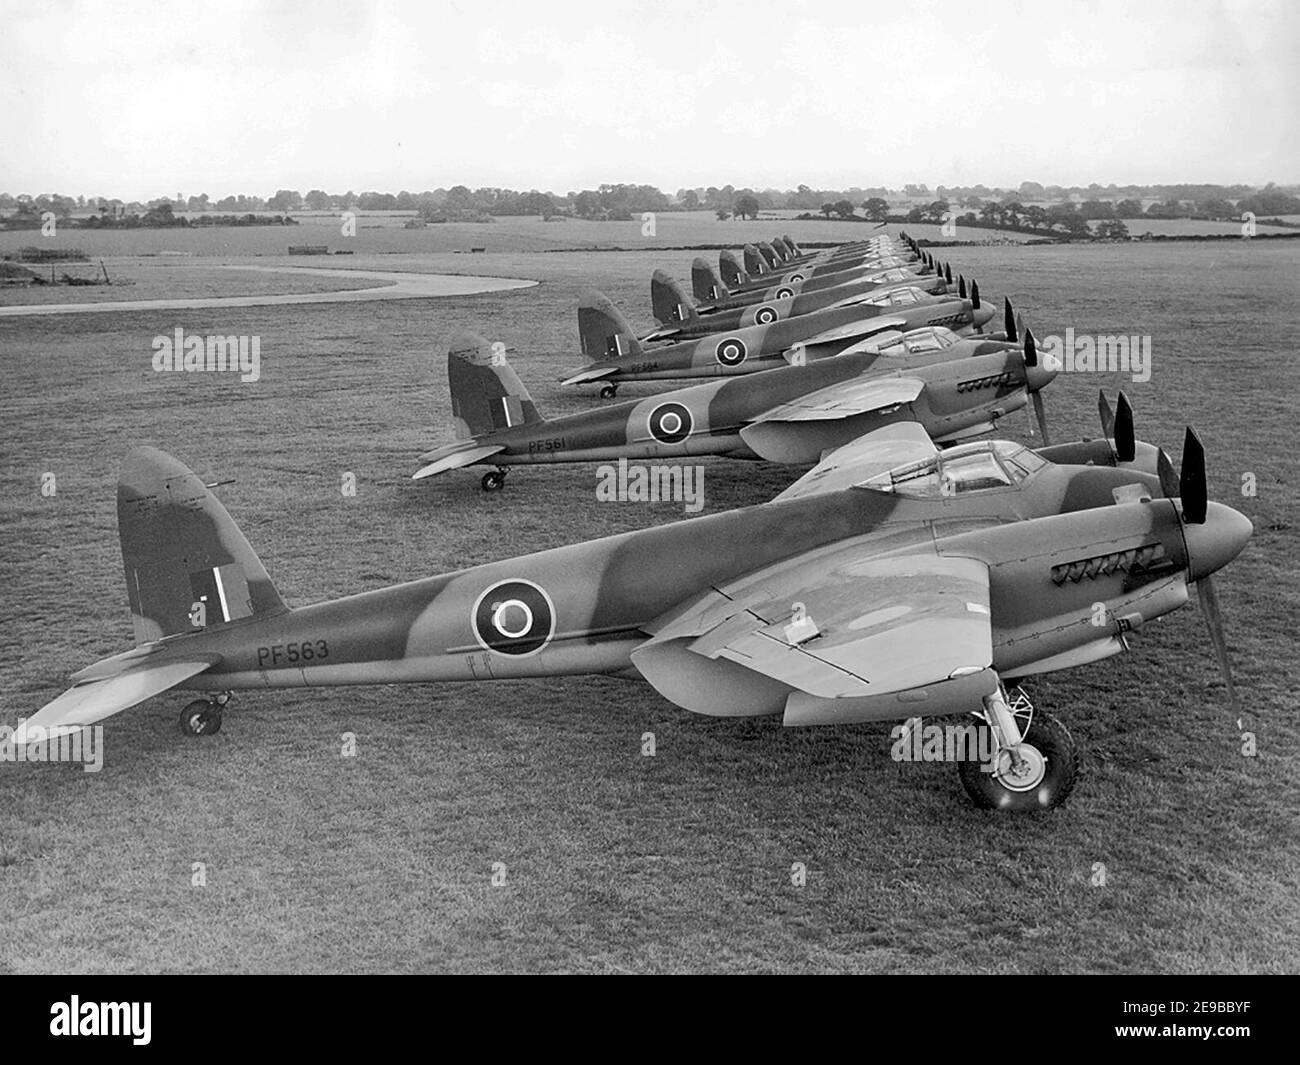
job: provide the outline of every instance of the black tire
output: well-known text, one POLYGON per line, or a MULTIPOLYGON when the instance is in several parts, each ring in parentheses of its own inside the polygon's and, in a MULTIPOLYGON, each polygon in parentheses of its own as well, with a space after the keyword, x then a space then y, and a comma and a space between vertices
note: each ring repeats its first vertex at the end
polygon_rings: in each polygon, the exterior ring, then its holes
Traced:
POLYGON ((205 700, 196 700, 185 706, 180 715, 179 726, 182 732, 189 736, 211 735, 220 731, 222 723, 222 713, 219 707, 205 700))
POLYGON ((958 762, 959 773, 964 788, 978 807, 1013 812, 1028 812, 1052 809, 1064 803, 1073 789, 1078 774, 1078 749, 1067 729, 1057 718, 1043 711, 1036 711, 1023 741, 1038 749, 1047 763, 1041 782, 1030 791, 1019 791, 1006 787, 993 772, 986 772, 977 759, 958 762))
POLYGON ((606 385, 600 389, 599 396, 604 399, 612 399, 616 397, 617 393, 617 386, 613 385, 606 385))
POLYGON ((504 486, 505 480, 505 475, 498 471, 493 471, 483 475, 481 482, 482 489, 486 492, 493 492, 501 490, 504 486))

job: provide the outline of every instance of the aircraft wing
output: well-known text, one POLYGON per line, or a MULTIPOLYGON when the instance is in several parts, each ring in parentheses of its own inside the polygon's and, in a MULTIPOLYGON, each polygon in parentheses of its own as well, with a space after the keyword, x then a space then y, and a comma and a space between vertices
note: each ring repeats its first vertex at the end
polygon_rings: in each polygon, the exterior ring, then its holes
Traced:
POLYGON ((737 700, 784 713, 788 725, 905 718, 917 714, 955 713, 979 708, 981 698, 995 690, 988 568, 976 559, 942 557, 919 544, 913 553, 879 556, 872 547, 850 542, 770 566, 708 593, 649 626, 654 636, 631 654, 633 663, 652 685, 677 704, 705 714, 739 713, 737 700))
POLYGON ((888 414, 917 399, 926 384, 916 377, 894 376, 890 377, 860 378, 826 387, 762 412, 740 431, 741 437, 751 450, 764 459, 789 464, 816 462, 826 451, 840 446, 860 435, 868 426, 856 427, 851 420, 858 417, 864 422, 872 416, 888 414))
POLYGON ((775 500, 800 498, 840 490, 897 467, 933 457, 938 451, 925 429, 918 422, 904 421, 886 426, 825 454, 817 465, 778 495, 775 500))
POLYGON ((861 340, 891 330, 907 329, 907 320, 896 315, 869 317, 825 330, 795 344, 783 354, 788 361, 796 363, 798 354, 820 346, 845 341, 861 340))
POLYGON ((46 705, 16 730, 13 739, 14 744, 23 744, 56 735, 63 729, 76 728, 96 722, 164 692, 220 662, 222 657, 216 653, 195 654, 182 659, 170 659, 160 662, 133 662, 135 651, 97 664, 73 678, 88 677, 46 705), (34 733, 39 727, 44 733, 34 733))

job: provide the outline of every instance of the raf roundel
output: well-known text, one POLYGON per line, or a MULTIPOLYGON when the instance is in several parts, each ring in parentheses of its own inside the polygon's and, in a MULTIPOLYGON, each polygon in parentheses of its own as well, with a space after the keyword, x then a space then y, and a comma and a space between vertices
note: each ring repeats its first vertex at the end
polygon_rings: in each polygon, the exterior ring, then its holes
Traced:
POLYGON ((715 350, 716 359, 722 365, 732 367, 740 365, 745 359, 747 355, 747 349, 745 344, 741 339, 734 337, 728 337, 718 343, 715 350))
POLYGON ((758 308, 755 314, 755 321, 759 324, 770 324, 778 319, 777 311, 773 308, 769 306, 763 306, 758 308))
POLYGON ((672 402, 663 404, 655 408, 650 414, 648 421, 649 430, 655 440, 664 444, 677 444, 686 439, 691 433, 693 425, 692 416, 688 408, 679 403, 672 402))
POLYGON ((474 605, 472 620, 477 640, 486 650, 517 657, 532 655, 543 649, 552 639, 555 629, 555 611, 550 597, 541 587, 526 580, 516 579, 503 581, 491 586, 480 595, 474 605))
POLYGON ((783 287, 778 289, 776 294, 777 298, 784 299, 791 298, 794 294, 793 288, 788 287, 783 287))
POLYGON ((791 274, 788 280, 793 283, 802 282, 806 278, 800 273, 791 274))

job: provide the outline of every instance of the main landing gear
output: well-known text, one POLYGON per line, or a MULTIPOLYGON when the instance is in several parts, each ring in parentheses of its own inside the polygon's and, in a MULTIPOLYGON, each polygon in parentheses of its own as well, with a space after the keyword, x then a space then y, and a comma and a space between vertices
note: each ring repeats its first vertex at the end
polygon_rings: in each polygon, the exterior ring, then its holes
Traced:
POLYGON ((223 719, 223 709, 233 693, 223 692, 215 694, 211 699, 202 699, 191 702, 182 710, 179 721, 180 730, 189 736, 212 735, 220 731, 223 719))
POLYGON ((617 384, 605 384, 599 391, 600 398, 605 399, 612 399, 616 397, 618 389, 617 384))
POLYGON ((501 490, 504 486, 506 476, 509 471, 509 467, 498 467, 498 468, 483 475, 480 483, 484 492, 493 492, 501 490))
POLYGON ((1065 726, 1050 714, 1035 710, 1027 696, 1018 687, 1010 693, 1000 686, 997 692, 984 700, 985 710, 976 715, 984 720, 992 735, 992 757, 990 762, 963 760, 958 763, 962 784, 974 802, 982 808, 1024 812, 1054 808, 1064 802, 1073 788, 1078 773, 1078 749, 1065 726))

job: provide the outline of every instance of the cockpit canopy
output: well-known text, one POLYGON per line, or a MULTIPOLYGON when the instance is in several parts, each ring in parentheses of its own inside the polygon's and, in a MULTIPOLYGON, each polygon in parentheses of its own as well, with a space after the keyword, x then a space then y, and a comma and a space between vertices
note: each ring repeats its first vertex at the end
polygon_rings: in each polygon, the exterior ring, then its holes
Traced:
POLYGON ((860 482, 859 487, 916 498, 954 497, 981 490, 1017 488, 1029 477, 1049 463, 1018 443, 1006 441, 981 441, 952 448, 925 459, 902 466, 860 482))
POLYGON ((961 338, 945 327, 934 326, 915 329, 900 334, 895 332, 884 335, 879 342, 871 346, 870 350, 874 351, 884 357, 909 357, 942 351, 958 343, 961 338))
POLYGON ((862 302, 882 306, 896 306, 911 305, 927 298, 925 293, 914 287, 890 289, 889 290, 874 294, 862 302))

